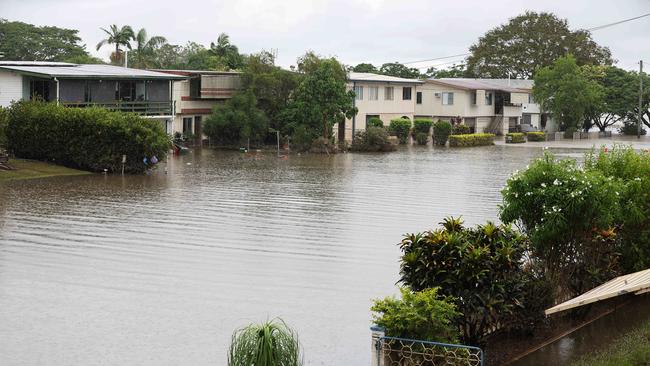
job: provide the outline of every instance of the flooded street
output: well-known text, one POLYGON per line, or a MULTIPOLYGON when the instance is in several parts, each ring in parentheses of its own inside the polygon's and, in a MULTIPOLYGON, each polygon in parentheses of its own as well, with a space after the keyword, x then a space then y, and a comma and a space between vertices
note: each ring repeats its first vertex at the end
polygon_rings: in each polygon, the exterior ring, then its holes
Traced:
POLYGON ((492 146, 483 148, 439 149, 410 147, 393 154, 340 154, 333 157, 308 155, 278 159, 273 155, 249 156, 235 152, 205 150, 170 159, 167 175, 161 167, 151 176, 85 176, 0 183, 0 357, 3 365, 224 365, 232 331, 249 323, 280 316, 299 333, 307 365, 368 365, 370 361, 370 299, 396 293, 400 234, 432 228, 446 216, 462 214, 468 225, 496 219, 501 189, 512 171, 525 167, 530 159, 541 154, 541 148, 492 146))

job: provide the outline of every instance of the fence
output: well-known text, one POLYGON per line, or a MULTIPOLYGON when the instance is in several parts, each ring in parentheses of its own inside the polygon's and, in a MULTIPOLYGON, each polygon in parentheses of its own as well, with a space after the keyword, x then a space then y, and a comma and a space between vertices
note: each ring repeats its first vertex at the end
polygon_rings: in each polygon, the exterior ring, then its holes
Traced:
POLYGON ((483 366, 483 351, 478 347, 400 338, 385 336, 383 329, 379 327, 372 327, 372 366, 436 366, 440 365, 457 366, 483 366))

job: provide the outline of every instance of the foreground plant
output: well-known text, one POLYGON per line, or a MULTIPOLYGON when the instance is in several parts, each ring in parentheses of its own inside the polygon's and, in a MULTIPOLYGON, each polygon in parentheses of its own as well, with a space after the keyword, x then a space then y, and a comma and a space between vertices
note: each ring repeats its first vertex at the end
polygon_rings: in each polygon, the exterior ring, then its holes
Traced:
POLYGON ((296 334, 280 319, 276 319, 259 324, 251 324, 234 332, 228 356, 228 366, 295 366, 302 365, 302 360, 299 342, 296 334))

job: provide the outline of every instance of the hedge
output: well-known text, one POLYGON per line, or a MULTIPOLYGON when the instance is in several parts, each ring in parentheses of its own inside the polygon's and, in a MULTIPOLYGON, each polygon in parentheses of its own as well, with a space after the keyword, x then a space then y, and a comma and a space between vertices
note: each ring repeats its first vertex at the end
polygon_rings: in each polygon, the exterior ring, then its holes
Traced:
POLYGON ((546 137, 545 132, 541 131, 534 131, 532 132, 528 132, 526 135, 528 141, 545 141, 546 139, 546 137))
POLYGON ((436 145, 444 146, 446 143, 450 134, 451 134, 452 128, 451 123, 447 121, 438 120, 433 126, 433 138, 436 145))
POLYGON ((452 134, 455 135, 471 134, 471 129, 470 127, 466 125, 461 123, 461 124, 454 125, 452 129, 452 134))
POLYGON ((135 114, 110 111, 102 108, 69 108, 50 103, 32 101, 15 103, 9 109, 9 127, 7 133, 9 148, 17 157, 38 160, 51 161, 57 164, 73 168, 92 171, 121 171, 122 154, 127 156, 125 171, 132 173, 144 172, 149 166, 142 160, 156 156, 160 161, 165 158, 170 146, 170 141, 159 121, 143 118, 135 114))
POLYGON ((364 130, 356 132, 350 148, 351 151, 368 152, 387 152, 396 150, 396 146, 390 143, 388 133, 386 129, 382 127, 371 126, 364 130))
POLYGON ((525 135, 524 133, 507 133, 505 138, 505 142, 508 143, 524 143, 526 142, 525 135))
POLYGON ((366 128, 373 127, 384 127, 384 123, 383 122, 380 118, 376 117, 371 117, 373 118, 369 118, 369 119, 367 122, 366 128))
POLYGON ((428 135, 430 134, 431 128, 433 124, 433 121, 429 119, 416 119, 415 118, 413 128, 415 137, 419 133, 424 133, 428 135))
POLYGON ((452 147, 461 147, 478 146, 493 145, 493 141, 495 136, 494 134, 486 133, 477 133, 473 134, 453 135, 449 135, 449 145, 452 147))
POLYGON ((390 125, 389 129, 392 134, 398 137, 401 144, 404 144, 408 142, 409 135, 411 127, 411 120, 404 118, 397 118, 399 119, 394 119, 390 121, 390 125))

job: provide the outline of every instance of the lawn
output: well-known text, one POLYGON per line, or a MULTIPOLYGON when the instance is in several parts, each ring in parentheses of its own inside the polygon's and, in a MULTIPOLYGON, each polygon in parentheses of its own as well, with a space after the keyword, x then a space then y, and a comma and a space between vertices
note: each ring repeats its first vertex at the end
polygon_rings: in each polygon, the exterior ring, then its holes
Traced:
POLYGON ((71 176, 92 174, 92 173, 64 167, 52 164, 37 161, 17 159, 10 159, 8 164, 17 169, 8 171, 0 170, 0 182, 14 180, 20 180, 40 178, 59 176, 71 176))
POLYGON ((650 320, 647 320, 634 330, 626 334, 612 343, 609 347, 587 356, 572 364, 572 366, 633 366, 650 365, 650 320))

